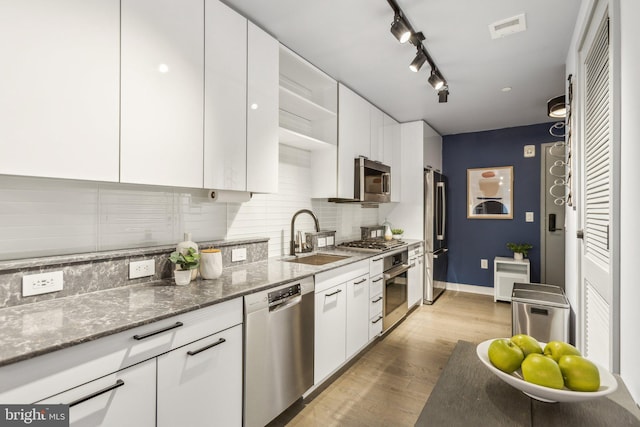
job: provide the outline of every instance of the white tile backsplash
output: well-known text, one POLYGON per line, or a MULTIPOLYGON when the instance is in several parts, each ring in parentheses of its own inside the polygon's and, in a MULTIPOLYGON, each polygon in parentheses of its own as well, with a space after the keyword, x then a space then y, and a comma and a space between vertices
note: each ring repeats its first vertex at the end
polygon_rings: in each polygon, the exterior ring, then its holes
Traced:
MULTIPOLYGON (((280 145, 279 190, 278 194, 255 194, 250 202, 242 203, 215 203, 209 200, 206 191, 191 189, 8 176, 0 176, 0 260, 6 260, 44 256, 171 244, 182 241, 184 231, 190 231, 195 241, 263 237, 269 237, 269 257, 286 255, 289 251, 291 217, 299 209, 311 209, 317 214, 322 230, 336 230, 336 242, 360 238, 360 226, 378 224, 378 209, 364 209, 359 205, 329 203, 325 200, 311 199, 311 174, 310 167, 313 153, 280 145)), ((315 228, 312 219, 303 213, 296 220, 296 230, 311 231, 315 228)))

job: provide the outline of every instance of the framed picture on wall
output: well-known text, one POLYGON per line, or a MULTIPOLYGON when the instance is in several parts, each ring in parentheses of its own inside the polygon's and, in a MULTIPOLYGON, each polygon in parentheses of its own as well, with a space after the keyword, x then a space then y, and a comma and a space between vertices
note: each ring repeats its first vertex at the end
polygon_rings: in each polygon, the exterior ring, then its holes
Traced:
POLYGON ((497 167, 477 168, 467 169, 467 202, 468 209, 467 214, 467 218, 472 219, 513 219, 513 166, 505 166, 503 167, 497 167))

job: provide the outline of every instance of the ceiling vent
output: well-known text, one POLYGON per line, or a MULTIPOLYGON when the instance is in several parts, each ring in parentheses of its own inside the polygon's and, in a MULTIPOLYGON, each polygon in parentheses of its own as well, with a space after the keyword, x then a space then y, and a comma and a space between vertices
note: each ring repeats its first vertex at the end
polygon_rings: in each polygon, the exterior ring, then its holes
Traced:
POLYGON ((493 23, 489 25, 489 29, 491 34, 492 39, 496 39, 500 38, 516 33, 521 32, 526 30, 526 26, 525 13, 519 15, 498 21, 493 23))

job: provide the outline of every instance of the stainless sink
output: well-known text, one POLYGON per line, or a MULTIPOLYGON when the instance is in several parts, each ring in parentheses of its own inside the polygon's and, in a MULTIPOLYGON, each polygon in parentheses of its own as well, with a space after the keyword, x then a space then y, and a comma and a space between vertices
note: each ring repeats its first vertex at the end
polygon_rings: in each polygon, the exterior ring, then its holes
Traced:
POLYGON ((337 255, 320 253, 310 255, 306 256, 301 256, 294 258, 289 259, 285 259, 282 261, 297 263, 319 266, 339 261, 345 259, 350 258, 350 256, 337 255))

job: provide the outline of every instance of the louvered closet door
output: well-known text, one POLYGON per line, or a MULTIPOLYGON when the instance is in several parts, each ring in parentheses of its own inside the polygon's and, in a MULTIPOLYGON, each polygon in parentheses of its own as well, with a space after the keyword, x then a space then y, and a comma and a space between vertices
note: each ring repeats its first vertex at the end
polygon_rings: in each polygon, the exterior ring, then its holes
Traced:
POLYGON ((594 16, 581 58, 583 62, 584 96, 583 169, 584 173, 582 209, 584 232, 582 263, 583 341, 585 355, 603 366, 611 367, 613 349, 611 327, 612 285, 610 240, 612 193, 611 183, 612 151, 611 65, 609 43, 609 21, 606 7, 600 7, 594 16))

